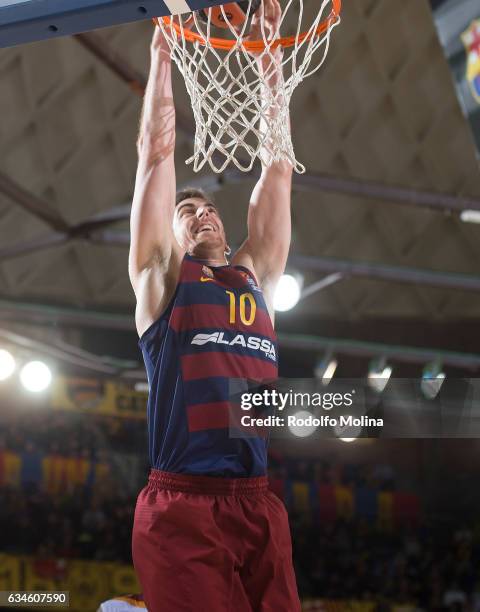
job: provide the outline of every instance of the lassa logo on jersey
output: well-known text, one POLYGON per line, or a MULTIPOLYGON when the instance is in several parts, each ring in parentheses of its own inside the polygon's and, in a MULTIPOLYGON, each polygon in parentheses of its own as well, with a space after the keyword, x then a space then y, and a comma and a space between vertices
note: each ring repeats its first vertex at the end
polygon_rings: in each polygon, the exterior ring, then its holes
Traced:
POLYGON ((264 339, 254 336, 246 336, 243 334, 237 334, 232 338, 225 337, 225 332, 215 332, 210 334, 200 333, 196 334, 192 340, 191 344, 202 346, 208 343, 221 344, 231 346, 238 345, 265 353, 265 356, 274 361, 276 361, 276 354, 274 344, 268 339, 264 339))

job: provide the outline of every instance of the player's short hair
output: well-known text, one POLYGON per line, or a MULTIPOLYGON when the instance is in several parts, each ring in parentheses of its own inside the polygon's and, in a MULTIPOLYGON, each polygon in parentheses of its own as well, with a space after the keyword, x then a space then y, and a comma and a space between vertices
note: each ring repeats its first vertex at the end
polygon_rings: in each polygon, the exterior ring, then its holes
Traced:
POLYGON ((205 200, 210 203, 214 204, 213 198, 206 193, 206 192, 201 189, 192 187, 187 187, 177 191, 176 195, 175 206, 176 206, 181 202, 187 199, 192 198, 200 198, 205 200))

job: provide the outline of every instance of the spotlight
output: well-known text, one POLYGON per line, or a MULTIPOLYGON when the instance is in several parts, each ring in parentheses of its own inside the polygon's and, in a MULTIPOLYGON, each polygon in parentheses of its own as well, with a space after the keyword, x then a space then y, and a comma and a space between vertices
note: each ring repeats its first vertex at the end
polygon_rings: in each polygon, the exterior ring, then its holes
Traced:
POLYGON ((295 276, 288 274, 283 274, 279 280, 274 295, 274 308, 276 311, 283 312, 292 309, 299 301, 301 293, 301 279, 295 276))
POLYGON ((382 357, 371 361, 369 366, 368 381, 369 386, 378 393, 382 393, 386 386, 390 378, 392 372, 392 368, 386 365, 386 359, 382 357))
POLYGON ((6 350, 0 348, 0 381, 5 380, 11 376, 15 369, 15 361, 12 355, 6 350))
POLYGON ((24 387, 31 392, 40 392, 45 390, 50 385, 52 378, 52 373, 46 364, 40 361, 30 361, 22 369, 20 373, 20 379, 24 387))
POLYGON ((354 441, 359 438, 362 432, 362 427, 357 425, 343 426, 338 425, 333 428, 334 432, 338 439, 344 442, 349 443, 354 441))
POLYGON ((439 360, 426 364, 422 374, 421 389, 424 395, 428 399, 434 399, 438 394, 446 376, 444 372, 442 372, 442 364, 439 360))
POLYGON ((474 223, 479 224, 480 222, 480 211, 478 210, 464 210, 460 213, 460 217, 461 221, 468 223, 474 223))
POLYGON ((338 366, 338 361, 330 356, 325 356, 322 360, 318 362, 314 369, 314 374, 316 378, 321 380, 322 384, 327 387, 333 377, 338 366))
POLYGON ((298 411, 294 416, 296 423, 294 424, 289 424, 289 428, 293 435, 300 437, 307 437, 313 434, 316 429, 317 429, 317 425, 314 423, 315 419, 312 414, 307 411, 298 411))

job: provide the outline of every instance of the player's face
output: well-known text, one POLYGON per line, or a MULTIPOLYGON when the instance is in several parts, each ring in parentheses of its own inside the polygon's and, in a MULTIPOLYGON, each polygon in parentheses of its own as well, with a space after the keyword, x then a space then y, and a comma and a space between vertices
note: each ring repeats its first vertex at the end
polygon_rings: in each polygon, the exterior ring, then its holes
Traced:
POLYGON ((216 208, 212 203, 202 198, 195 197, 184 200, 177 205, 175 209, 174 220, 174 232, 177 240, 182 248, 183 248, 189 253, 195 254, 195 251, 215 250, 220 249, 225 250, 226 246, 226 240, 223 224, 216 208))

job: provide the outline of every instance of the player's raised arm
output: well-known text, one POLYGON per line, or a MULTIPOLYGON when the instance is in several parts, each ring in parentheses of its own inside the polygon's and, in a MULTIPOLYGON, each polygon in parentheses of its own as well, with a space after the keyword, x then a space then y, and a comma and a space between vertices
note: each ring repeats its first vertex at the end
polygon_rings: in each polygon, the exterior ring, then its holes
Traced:
POLYGON ((137 145, 138 155, 138 166, 130 221, 131 237, 129 260, 129 275, 138 300, 140 287, 144 287, 146 275, 158 272, 155 285, 156 289, 162 291, 161 275, 167 272, 175 243, 172 229, 176 184, 174 160, 175 136, 175 110, 172 89, 170 51, 161 31, 157 26, 151 44, 151 67, 144 102, 137 145))
MULTIPOLYGON (((291 239, 291 217, 290 208, 291 200, 292 164, 286 160, 270 163, 268 146, 268 142, 261 152, 262 168, 261 176, 254 189, 250 201, 248 215, 248 237, 235 256, 234 263, 242 263, 254 271, 264 293, 271 315, 273 315, 273 295, 275 287, 285 268, 291 239)), ((281 62, 282 50, 278 48, 270 54, 263 55, 258 60, 260 69, 266 77, 266 85, 272 92, 276 90, 279 79, 283 79, 281 62)), ((263 5, 265 26, 269 28, 271 37, 278 35, 278 25, 281 14, 281 10, 277 0, 264 0, 263 5)), ((276 116, 271 116, 271 112, 261 119, 260 131, 263 123, 276 120, 276 116)), ((254 38, 259 36, 253 32, 250 37, 254 38)))

